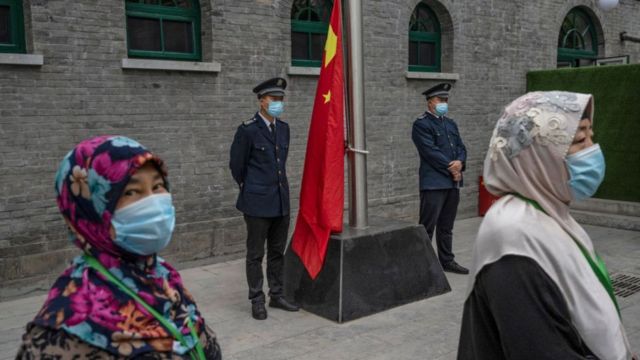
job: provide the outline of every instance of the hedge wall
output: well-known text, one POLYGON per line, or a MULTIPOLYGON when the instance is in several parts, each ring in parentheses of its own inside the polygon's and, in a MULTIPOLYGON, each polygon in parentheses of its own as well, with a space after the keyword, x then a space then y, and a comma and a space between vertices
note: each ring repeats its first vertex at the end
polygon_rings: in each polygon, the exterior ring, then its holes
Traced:
POLYGON ((534 71, 527 73, 527 91, 540 91, 559 90, 593 94, 595 102, 594 129, 595 141, 599 143, 604 153, 606 162, 606 171, 605 178, 595 197, 605 199, 640 202, 640 64, 632 65, 613 65, 594 67, 534 71))

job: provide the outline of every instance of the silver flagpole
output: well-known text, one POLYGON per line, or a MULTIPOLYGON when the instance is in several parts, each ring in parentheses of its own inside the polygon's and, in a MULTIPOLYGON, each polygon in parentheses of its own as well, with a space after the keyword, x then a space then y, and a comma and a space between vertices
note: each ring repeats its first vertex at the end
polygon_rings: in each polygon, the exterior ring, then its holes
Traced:
POLYGON ((344 0, 345 18, 344 30, 348 34, 345 38, 347 58, 346 72, 347 76, 348 137, 349 189, 349 225, 354 228, 366 228, 368 224, 367 180, 366 157, 365 121, 364 104, 364 72, 362 30, 362 0, 344 0))

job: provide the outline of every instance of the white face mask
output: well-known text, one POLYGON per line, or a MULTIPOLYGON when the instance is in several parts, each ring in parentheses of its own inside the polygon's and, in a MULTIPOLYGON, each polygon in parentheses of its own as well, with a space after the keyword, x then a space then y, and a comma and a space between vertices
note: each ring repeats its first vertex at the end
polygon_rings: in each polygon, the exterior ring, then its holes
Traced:
POLYGON ((114 243, 123 249, 129 252, 140 255, 152 255, 162 250, 169 244, 175 225, 175 209, 172 204, 172 198, 170 193, 151 195, 115 211, 111 221, 116 233, 116 239, 114 239, 114 243))
POLYGON ((435 107, 435 109, 436 115, 441 116, 447 114, 448 110, 448 103, 447 103, 441 102, 443 103, 438 103, 435 107))
POLYGON ((270 101, 269 106, 268 104, 267 112, 270 116, 277 117, 278 117, 283 113, 284 109, 284 104, 282 101, 278 101, 272 100, 274 101, 270 101))
POLYGON ((570 176, 569 185, 575 200, 584 200, 593 196, 604 179, 605 171, 605 160, 599 144, 595 144, 566 157, 567 168, 570 176))

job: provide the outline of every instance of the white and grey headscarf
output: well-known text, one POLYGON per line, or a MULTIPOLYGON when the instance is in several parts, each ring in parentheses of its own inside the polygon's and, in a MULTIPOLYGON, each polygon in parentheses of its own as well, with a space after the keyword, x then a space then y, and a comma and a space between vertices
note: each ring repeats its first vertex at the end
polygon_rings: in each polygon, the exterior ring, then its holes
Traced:
POLYGON ((631 359, 631 353, 622 324, 614 304, 574 240, 580 243, 593 257, 595 253, 592 241, 584 229, 574 220, 569 211, 569 207, 572 197, 568 183, 569 175, 565 162, 566 156, 583 114, 593 120, 593 100, 592 95, 555 91, 529 93, 517 99, 507 106, 496 125, 484 163, 484 181, 487 188, 494 195, 503 196, 488 211, 480 227, 474 250, 468 294, 472 289, 477 275, 484 266, 494 262, 507 255, 525 256, 536 261, 551 279, 556 283, 567 303, 572 321, 588 347, 601 359, 631 359), (539 211, 531 204, 512 194, 517 194, 536 201, 545 211, 539 211))

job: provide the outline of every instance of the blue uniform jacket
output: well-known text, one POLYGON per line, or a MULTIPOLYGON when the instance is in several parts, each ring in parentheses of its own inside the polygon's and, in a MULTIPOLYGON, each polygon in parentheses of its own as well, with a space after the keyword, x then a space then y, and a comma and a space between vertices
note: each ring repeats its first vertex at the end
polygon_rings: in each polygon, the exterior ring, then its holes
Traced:
POLYGON ((236 205, 237 209, 249 216, 262 217, 275 217, 288 215, 290 210, 289 189, 286 173, 286 163, 288 152, 290 136, 288 124, 276 118, 276 138, 274 142, 268 127, 257 112, 253 118, 244 122, 237 129, 230 151, 230 167, 234 180, 238 183, 240 190, 236 205))
POLYGON ((458 184, 454 182, 450 173, 447 169, 450 162, 455 160, 459 160, 463 163, 462 171, 466 166, 466 150, 458 130, 457 126, 453 120, 446 117, 439 118, 429 112, 425 112, 424 114, 417 118, 413 124, 412 133, 412 139, 419 153, 420 159, 419 177, 420 185, 420 190, 428 190, 447 189, 461 187, 463 184, 462 179, 458 184))

